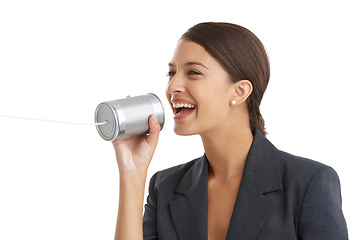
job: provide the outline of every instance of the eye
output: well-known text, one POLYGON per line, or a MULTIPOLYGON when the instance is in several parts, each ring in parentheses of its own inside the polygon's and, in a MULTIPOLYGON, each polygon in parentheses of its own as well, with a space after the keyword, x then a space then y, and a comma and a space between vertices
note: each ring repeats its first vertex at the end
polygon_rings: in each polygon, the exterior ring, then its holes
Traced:
POLYGON ((176 72, 172 71, 169 71, 167 74, 167 76, 171 78, 171 77, 175 76, 176 72))
POLYGON ((188 75, 200 75, 202 74, 196 71, 191 70, 191 71, 188 72, 188 75))

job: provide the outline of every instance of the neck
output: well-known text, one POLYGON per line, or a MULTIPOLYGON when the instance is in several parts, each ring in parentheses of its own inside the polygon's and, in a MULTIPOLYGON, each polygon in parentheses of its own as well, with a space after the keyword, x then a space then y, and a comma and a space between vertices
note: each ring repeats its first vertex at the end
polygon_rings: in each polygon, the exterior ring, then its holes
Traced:
POLYGON ((253 140, 253 136, 251 131, 249 127, 239 127, 235 129, 233 128, 227 131, 223 129, 215 134, 201 135, 206 155, 208 159, 209 163, 209 177, 212 177, 226 181, 231 179, 235 177, 236 178, 242 177, 242 173, 244 168, 247 156, 253 140))

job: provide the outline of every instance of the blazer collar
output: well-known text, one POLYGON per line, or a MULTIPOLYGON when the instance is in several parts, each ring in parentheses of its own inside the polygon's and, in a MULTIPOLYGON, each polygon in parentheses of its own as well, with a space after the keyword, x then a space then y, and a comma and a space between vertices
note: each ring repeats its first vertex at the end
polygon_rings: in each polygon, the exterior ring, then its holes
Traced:
POLYGON ((245 165, 243 175, 245 175, 252 184, 262 193, 274 191, 282 188, 280 169, 279 162, 279 150, 257 129, 254 136, 253 142, 250 148, 247 159, 245 165))
MULTIPOLYGON (((262 193, 274 191, 282 188, 281 177, 279 163, 279 150, 257 129, 254 135, 254 138, 248 154, 243 173, 254 186, 262 193)), ((202 188, 207 187, 208 161, 206 155, 204 155, 198 160, 194 164, 183 177, 175 189, 175 193, 186 195, 186 193, 198 190, 198 188, 202 188)))
POLYGON ((192 240, 207 239, 207 224, 208 198, 207 186, 208 162, 205 155, 197 161, 194 164, 184 175, 174 192, 174 198, 170 203, 170 211, 179 240, 192 240))
MULTIPOLYGON (((274 204, 263 194, 282 189, 279 162, 279 152, 257 129, 246 161, 242 179, 235 204, 226 239, 254 239, 273 210, 274 204)), ((170 203, 170 210, 177 234, 180 240, 207 239, 207 225, 208 191, 207 187, 208 161, 205 154, 186 172, 174 191, 174 198, 170 203)))

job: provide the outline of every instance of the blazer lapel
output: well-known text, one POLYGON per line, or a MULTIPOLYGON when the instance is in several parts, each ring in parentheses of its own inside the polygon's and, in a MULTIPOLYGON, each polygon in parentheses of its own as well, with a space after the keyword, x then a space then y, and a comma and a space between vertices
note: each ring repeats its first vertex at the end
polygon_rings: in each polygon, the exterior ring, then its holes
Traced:
POLYGON ((272 211, 274 207, 273 203, 263 196, 250 182, 246 177, 243 177, 239 190, 239 192, 234 208, 233 213, 228 230, 226 240, 240 239, 249 240, 255 239, 257 235, 268 218, 272 211))
POLYGON ((170 203, 170 211, 179 240, 194 240, 207 239, 207 199, 207 186, 208 164, 207 160, 204 155, 193 165, 183 177, 176 188, 174 198, 170 203))
MULTIPOLYGON (((262 227, 265 223, 275 207, 275 205, 265 194, 282 189, 280 170, 278 157, 279 151, 257 130, 245 164, 243 175, 227 234, 226 240, 238 239, 251 240, 255 239, 262 227)), ((208 190, 207 185, 208 165, 208 161, 205 155, 195 163, 183 177, 179 183, 175 191, 174 198, 170 203, 170 209, 171 215, 179 240, 198 240, 207 239, 207 232, 208 190)))
POLYGON ((279 151, 257 130, 245 164, 243 175, 234 208, 227 235, 226 240, 238 239, 251 240, 255 239, 276 205, 264 194, 282 189, 280 170, 278 157, 279 151))

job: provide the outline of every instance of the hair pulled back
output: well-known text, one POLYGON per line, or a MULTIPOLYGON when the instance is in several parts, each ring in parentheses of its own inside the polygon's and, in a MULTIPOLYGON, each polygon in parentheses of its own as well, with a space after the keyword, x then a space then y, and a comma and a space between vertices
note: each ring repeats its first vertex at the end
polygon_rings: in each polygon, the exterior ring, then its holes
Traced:
POLYGON ((247 105, 251 130, 254 133, 257 127, 262 134, 266 135, 265 127, 265 123, 260 112, 260 104, 269 81, 270 75, 270 67, 267 55, 263 45, 259 39, 249 30, 241 26, 229 23, 206 22, 195 25, 182 35, 181 39, 192 41, 200 45, 213 57, 218 61, 229 75, 231 81, 235 83, 241 80, 249 80, 253 86, 253 90, 247 100, 247 105))

